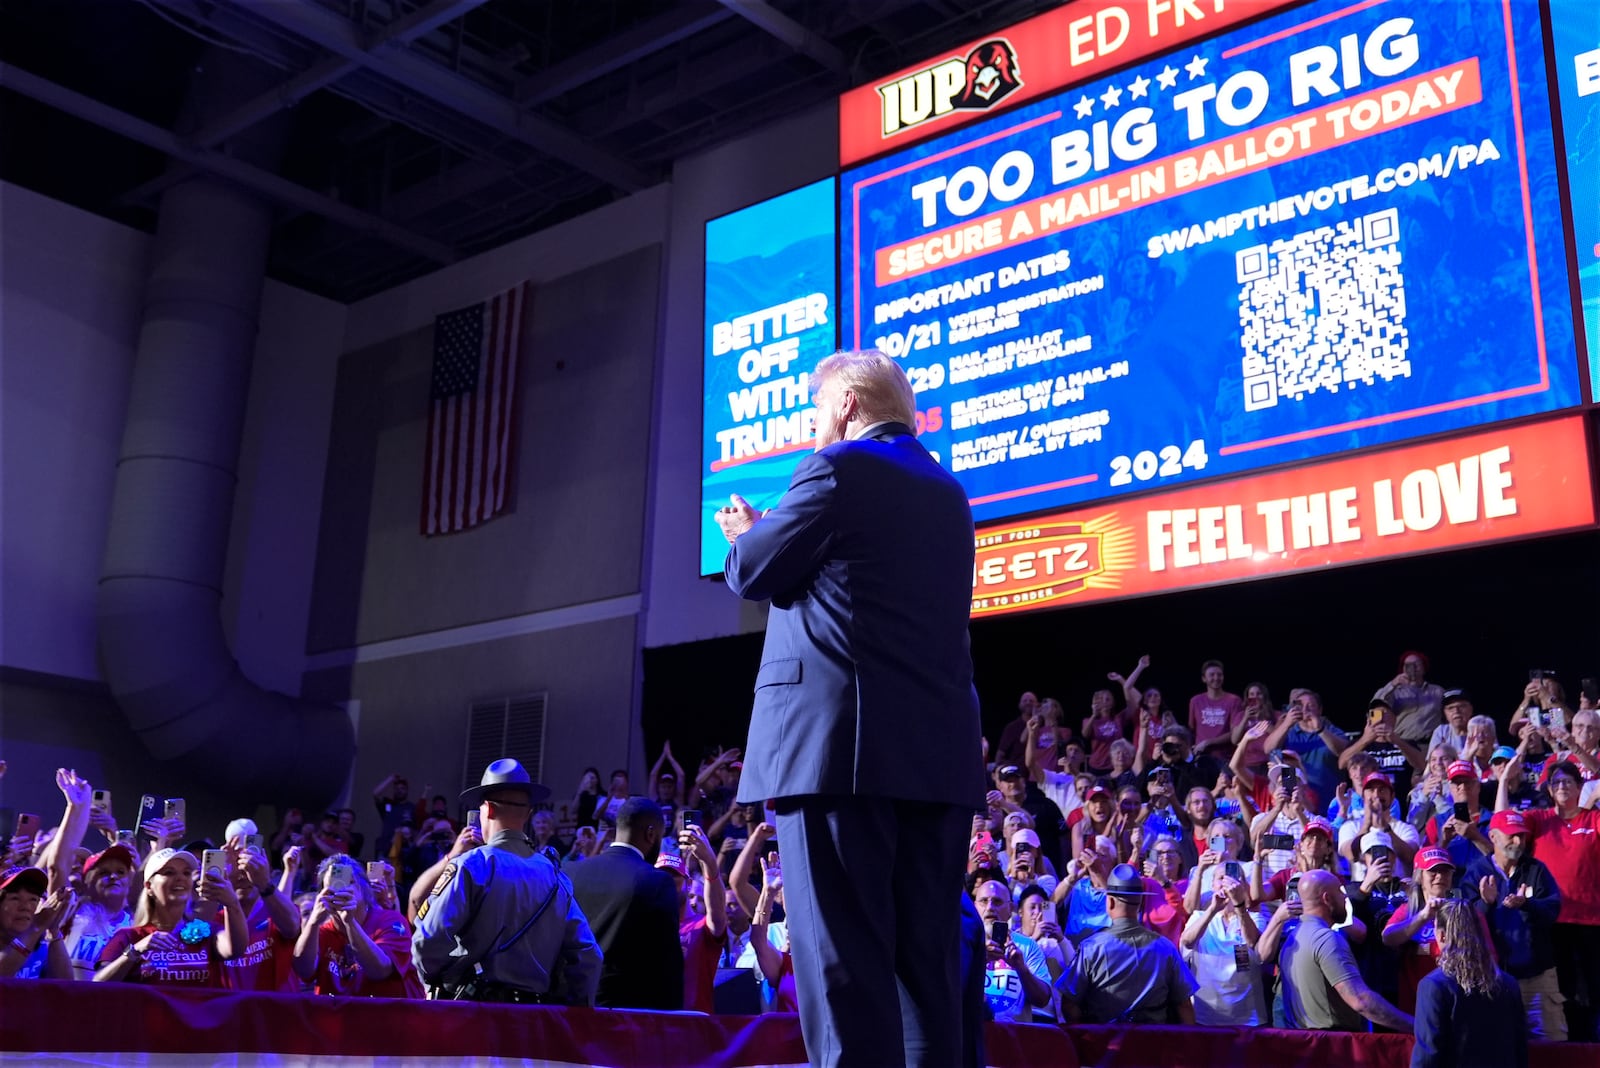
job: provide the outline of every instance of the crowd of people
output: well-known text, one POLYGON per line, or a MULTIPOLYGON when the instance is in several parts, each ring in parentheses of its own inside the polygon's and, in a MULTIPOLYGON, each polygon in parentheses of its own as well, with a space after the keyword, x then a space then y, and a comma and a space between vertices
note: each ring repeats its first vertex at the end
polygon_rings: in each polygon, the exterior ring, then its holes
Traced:
MULTIPOLYGON (((1470 1048, 1513 1062, 1524 1037, 1594 1041, 1600 984, 1600 693, 1587 678, 1574 705, 1552 672, 1540 672, 1493 714, 1510 712, 1504 731, 1463 692, 1429 682, 1425 656, 1407 652, 1398 673, 1338 727, 1312 689, 1296 688, 1280 706, 1261 682, 1231 693, 1221 662, 1201 665, 1201 691, 1175 710, 1151 680, 1148 657, 1095 692, 1082 716, 1028 692, 984 759, 993 788, 972 823, 966 885, 973 996, 999 1021, 1167 1022, 1413 1032, 1428 1057, 1470 1048)), ((666 745, 639 794, 625 771, 583 770, 572 798, 551 800, 513 761, 497 762, 458 807, 396 774, 376 785, 370 852, 351 809, 311 819, 291 809, 269 836, 240 818, 215 837, 189 832, 179 811, 143 812, 134 831, 123 830, 106 800, 70 770, 56 776, 66 805, 59 824, 13 837, 0 881, 0 976, 402 997, 428 996, 713 1011, 718 974, 743 968, 756 977, 765 1008, 792 1011, 797 997, 784 929, 781 843, 763 806, 737 803, 739 750, 700 753, 691 776, 666 745), (534 970, 458 969, 470 956, 451 915, 482 908, 489 873, 475 868, 485 842, 514 849, 533 896, 494 898, 509 911, 478 926, 548 946, 534 970)))

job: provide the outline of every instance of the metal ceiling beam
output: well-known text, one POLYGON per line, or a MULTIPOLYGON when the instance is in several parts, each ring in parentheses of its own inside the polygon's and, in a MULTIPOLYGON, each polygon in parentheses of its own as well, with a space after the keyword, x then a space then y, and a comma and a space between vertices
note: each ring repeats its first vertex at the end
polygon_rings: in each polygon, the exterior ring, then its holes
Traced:
MULTIPOLYGON (((360 63, 342 56, 330 56, 244 104, 196 133, 191 140, 199 147, 210 147, 280 111, 294 106, 312 93, 359 69, 360 63)), ((437 0, 391 22, 366 38, 363 51, 371 54, 388 45, 403 46, 480 6, 488 0, 437 0)))
POLYGON ((0 65, 0 86, 160 151, 184 163, 247 187, 275 202, 324 216, 349 228, 373 236, 441 264, 454 263, 458 256, 452 247, 414 233, 377 216, 349 206, 245 162, 213 150, 192 148, 174 133, 6 63, 0 65))
POLYGON ((655 183, 651 176, 627 160, 586 141, 564 127, 540 116, 523 112, 516 101, 489 90, 391 42, 369 52, 363 46, 362 36, 355 24, 309 0, 277 0, 271 3, 246 5, 240 0, 229 0, 251 16, 264 19, 320 47, 420 93, 474 121, 588 173, 623 191, 634 192, 655 183))
MULTIPOLYGON (((291 108, 310 95, 360 68, 359 64, 338 56, 329 56, 234 109, 186 139, 192 147, 210 148, 284 110, 291 108)), ((370 51, 389 43, 404 45, 463 15, 488 0, 436 0, 433 4, 422 7, 388 24, 368 38, 366 50, 370 51)), ((186 168, 171 168, 166 172, 124 193, 118 199, 119 203, 135 204, 149 202, 166 189, 183 180, 192 172, 186 168)))
MULTIPOLYGON (((637 110, 618 107, 613 98, 601 99, 571 117, 573 127, 590 136, 603 136, 643 123, 660 114, 772 67, 777 45, 758 39, 756 48, 742 42, 710 54, 701 65, 702 71, 686 84, 670 85, 671 75, 640 84, 641 105, 637 110)), ((496 184, 521 174, 525 169, 503 161, 468 160, 432 178, 401 190, 384 201, 383 208, 386 216, 399 220, 418 219, 444 205, 460 201, 496 184)))
POLYGON ((825 38, 813 32, 787 15, 777 10, 763 0, 718 0, 727 8, 774 37, 782 41, 797 52, 842 75, 848 75, 849 63, 844 53, 825 38))
POLYGON ((719 5, 673 11, 641 23, 578 53, 555 63, 520 81, 511 94, 520 106, 529 107, 545 102, 664 49, 732 17, 731 12, 719 5))

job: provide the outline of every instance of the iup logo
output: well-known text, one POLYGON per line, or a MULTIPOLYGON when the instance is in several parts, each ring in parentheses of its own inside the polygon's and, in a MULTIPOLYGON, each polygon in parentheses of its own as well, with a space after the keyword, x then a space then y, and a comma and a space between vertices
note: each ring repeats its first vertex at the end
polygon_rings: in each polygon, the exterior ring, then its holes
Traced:
POLYGON ((883 137, 889 137, 953 112, 986 110, 1003 100, 1023 85, 1014 47, 1004 38, 995 38, 976 45, 964 59, 951 57, 888 83, 876 87, 881 101, 883 137))

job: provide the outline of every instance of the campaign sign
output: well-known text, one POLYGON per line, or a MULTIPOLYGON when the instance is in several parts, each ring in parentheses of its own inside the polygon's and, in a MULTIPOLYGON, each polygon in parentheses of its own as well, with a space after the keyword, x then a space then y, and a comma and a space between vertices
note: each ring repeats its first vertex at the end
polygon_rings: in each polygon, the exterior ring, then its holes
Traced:
POLYGON ((1564 138, 1566 173, 1572 211, 1572 228, 1581 293, 1584 325, 1593 395, 1600 395, 1600 5, 1591 0, 1551 0, 1550 9, 1561 120, 1564 138))
POLYGON ((856 167, 840 180, 841 319, 847 347, 876 347, 902 362, 917 392, 922 441, 964 485, 980 522, 1558 410, 1581 400, 1538 4, 1388 0, 1382 4, 1309 3, 856 167))
POLYGON ((802 452, 813 448, 814 414, 810 401, 809 371, 835 348, 835 217, 836 179, 830 178, 706 223, 701 574, 720 574, 728 546, 713 518, 734 492, 762 511, 773 506, 783 494, 802 452))

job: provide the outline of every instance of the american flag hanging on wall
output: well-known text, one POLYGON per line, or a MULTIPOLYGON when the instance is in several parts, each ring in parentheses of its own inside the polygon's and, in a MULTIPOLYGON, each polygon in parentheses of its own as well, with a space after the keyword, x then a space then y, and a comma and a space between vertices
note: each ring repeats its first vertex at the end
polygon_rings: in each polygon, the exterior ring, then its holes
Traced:
POLYGON ((423 477, 421 531, 426 536, 469 529, 509 509, 513 498, 518 369, 525 312, 531 289, 525 282, 481 303, 438 316, 435 321, 429 415, 423 477))

